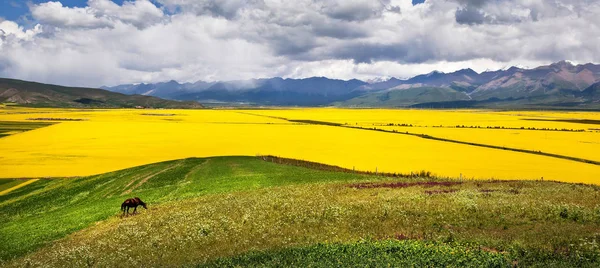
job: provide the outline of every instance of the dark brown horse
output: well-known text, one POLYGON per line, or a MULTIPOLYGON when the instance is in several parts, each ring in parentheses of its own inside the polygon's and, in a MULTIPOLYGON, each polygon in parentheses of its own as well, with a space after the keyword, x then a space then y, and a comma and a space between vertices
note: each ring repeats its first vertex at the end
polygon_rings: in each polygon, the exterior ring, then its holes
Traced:
POLYGON ((122 211, 124 216, 126 212, 128 216, 129 214, 129 209, 133 207, 134 209, 133 214, 135 214, 138 206, 140 206, 140 205, 146 209, 147 209, 147 205, 141 199, 137 197, 134 198, 127 199, 122 203, 121 208, 122 211))

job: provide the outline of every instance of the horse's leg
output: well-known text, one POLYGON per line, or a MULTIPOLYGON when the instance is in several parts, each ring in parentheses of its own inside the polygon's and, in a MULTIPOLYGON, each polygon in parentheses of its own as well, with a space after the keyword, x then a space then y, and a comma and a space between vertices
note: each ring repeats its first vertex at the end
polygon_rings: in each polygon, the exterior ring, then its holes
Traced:
POLYGON ((127 215, 131 214, 129 212, 130 207, 128 205, 127 210, 127 215))
POLYGON ((135 206, 134 209, 133 214, 136 214, 137 206, 135 206))

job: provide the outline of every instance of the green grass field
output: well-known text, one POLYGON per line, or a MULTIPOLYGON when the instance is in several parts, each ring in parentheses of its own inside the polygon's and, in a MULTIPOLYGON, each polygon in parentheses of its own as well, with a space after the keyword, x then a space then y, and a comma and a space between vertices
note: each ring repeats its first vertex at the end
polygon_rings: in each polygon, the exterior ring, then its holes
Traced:
POLYGON ((0 179, 0 192, 18 185, 24 181, 22 180, 4 179, 0 179))
POLYGON ((24 132, 27 131, 43 127, 49 126, 55 124, 52 122, 20 122, 4 121, 0 121, 0 138, 6 136, 12 135, 14 133, 24 132))
POLYGON ((243 267, 247 266, 256 267, 265 266, 278 267, 404 267, 508 267, 511 263, 500 253, 489 252, 458 245, 451 245, 436 243, 429 243, 417 241, 388 241, 365 241, 349 244, 318 244, 313 246, 297 248, 291 248, 278 251, 266 252, 254 252, 231 258, 224 258, 201 265, 201 267, 243 267))
POLYGON ((600 188, 595 186, 533 181, 444 181, 428 178, 393 178, 311 169, 267 162, 255 157, 215 157, 202 159, 189 159, 158 163, 91 177, 64 179, 41 180, 0 197, 0 257, 2 266, 189 266, 351 266, 469 266, 473 265, 496 266, 598 266, 600 259, 599 241, 600 235, 600 188), (120 218, 121 201, 134 195, 149 203, 149 208, 134 216, 120 218))

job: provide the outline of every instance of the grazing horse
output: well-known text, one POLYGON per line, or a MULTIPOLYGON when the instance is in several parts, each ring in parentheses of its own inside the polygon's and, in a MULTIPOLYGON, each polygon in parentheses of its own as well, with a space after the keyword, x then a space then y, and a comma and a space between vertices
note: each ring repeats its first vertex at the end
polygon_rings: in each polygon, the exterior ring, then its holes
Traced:
POLYGON ((121 208, 122 211, 124 216, 126 212, 128 216, 129 214, 129 209, 133 207, 134 209, 133 214, 135 214, 138 206, 140 206, 140 205, 146 209, 147 209, 147 205, 141 199, 137 197, 134 198, 127 199, 122 203, 121 208))

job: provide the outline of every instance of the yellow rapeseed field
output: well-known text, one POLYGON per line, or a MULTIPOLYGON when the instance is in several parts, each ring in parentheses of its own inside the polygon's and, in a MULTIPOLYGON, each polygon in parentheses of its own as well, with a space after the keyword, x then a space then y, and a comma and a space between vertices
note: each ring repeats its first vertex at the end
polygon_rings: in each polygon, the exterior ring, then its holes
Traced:
POLYGON ((537 151, 591 160, 600 162, 600 132, 543 131, 522 130, 514 129, 484 129, 462 128, 417 127, 382 126, 377 128, 388 130, 395 130, 399 132, 405 132, 430 135, 430 136, 461 141, 490 145, 537 151))
POLYGON ((316 108, 314 109, 257 110, 251 112, 255 114, 283 117, 290 119, 308 119, 320 121, 334 122, 343 124, 365 126, 380 125, 392 123, 397 124, 412 124, 416 126, 455 126, 459 125, 488 127, 502 126, 510 128, 518 128, 522 127, 570 129, 579 130, 600 129, 600 125, 586 124, 579 124, 564 122, 548 121, 544 120, 558 120, 579 119, 600 120, 600 112, 576 112, 560 111, 538 112, 526 111, 496 112, 488 110, 406 110, 384 109, 358 109, 316 108))
MULTIPOLYGON (((574 144, 577 139, 570 140, 567 134, 586 135, 582 140, 597 142, 600 134, 589 129, 598 126, 563 122, 521 120, 525 118, 575 118, 598 119, 598 113, 564 113, 465 111, 374 110, 314 109, 248 110, 87 110, 65 109, 31 109, 6 106, 0 109, 0 121, 26 121, 33 118, 78 119, 83 121, 67 121, 47 127, 0 138, 0 178, 24 178, 80 176, 102 173, 155 162, 190 157, 269 154, 326 163, 361 170, 407 173, 426 170, 441 176, 473 178, 518 179, 541 179, 593 183, 600 183, 600 166, 544 156, 423 139, 418 137, 338 127, 292 123, 275 117, 306 120, 318 120, 367 126, 391 123, 406 123, 424 125, 486 124, 493 126, 519 127, 523 126, 586 129, 585 133, 569 132, 531 131, 566 144, 574 144)), ((509 146, 529 143, 507 138, 509 130, 478 130, 490 135, 503 131, 509 146)), ((593 153, 596 143, 588 153, 582 153, 577 156, 597 159, 593 153)), ((542 150, 554 147, 547 144, 542 150)), ((535 136, 526 136, 530 140, 535 140, 535 136)), ((494 142, 502 138, 491 138, 494 142)), ((462 139, 470 136, 461 134, 462 139)))

